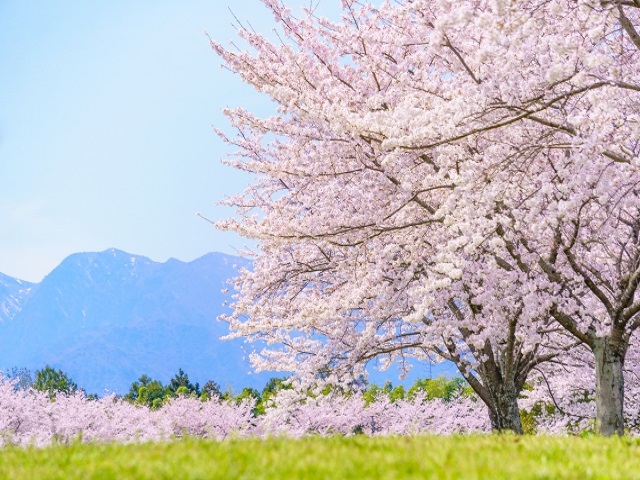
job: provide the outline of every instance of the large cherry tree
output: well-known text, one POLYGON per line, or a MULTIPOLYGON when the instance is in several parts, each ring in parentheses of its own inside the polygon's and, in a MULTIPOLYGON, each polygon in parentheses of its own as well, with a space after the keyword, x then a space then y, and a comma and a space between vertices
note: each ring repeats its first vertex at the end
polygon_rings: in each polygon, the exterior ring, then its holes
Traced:
POLYGON ((571 345, 561 331, 587 346, 595 355, 598 426, 602 434, 623 433, 623 366, 631 335, 640 324, 639 160, 640 104, 638 5, 633 2, 575 1, 398 1, 375 6, 357 1, 344 1, 341 22, 318 18, 310 11, 298 19, 278 0, 263 0, 281 28, 278 43, 242 27, 238 31, 248 48, 235 51, 211 44, 232 71, 276 102, 279 113, 265 119, 241 109, 226 112, 238 135, 224 138, 238 150, 228 163, 258 175, 251 188, 227 202, 237 208, 238 215, 220 225, 260 241, 252 271, 244 271, 236 281, 235 313, 229 317, 233 333, 273 344, 254 357, 257 366, 300 372, 302 379, 358 377, 368 360, 403 361, 410 356, 424 359, 435 352, 455 362, 488 406, 495 426, 518 429, 513 413, 515 399, 530 369, 571 345), (497 392, 511 399, 499 407, 497 392))

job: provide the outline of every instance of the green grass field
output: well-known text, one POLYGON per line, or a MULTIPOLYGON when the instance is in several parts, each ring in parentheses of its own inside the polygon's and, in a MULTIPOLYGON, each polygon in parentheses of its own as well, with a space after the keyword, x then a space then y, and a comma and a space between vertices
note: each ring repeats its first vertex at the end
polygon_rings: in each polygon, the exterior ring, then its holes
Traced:
POLYGON ((625 438, 566 438, 499 436, 409 437, 369 438, 359 437, 306 438, 299 440, 271 439, 266 440, 242 439, 219 442, 196 440, 183 440, 170 443, 121 445, 87 445, 55 446, 44 449, 9 448, 0 451, 0 479, 208 479, 221 478, 244 479, 407 479, 426 478, 449 479, 511 479, 528 478, 551 479, 640 478, 640 440, 625 438))

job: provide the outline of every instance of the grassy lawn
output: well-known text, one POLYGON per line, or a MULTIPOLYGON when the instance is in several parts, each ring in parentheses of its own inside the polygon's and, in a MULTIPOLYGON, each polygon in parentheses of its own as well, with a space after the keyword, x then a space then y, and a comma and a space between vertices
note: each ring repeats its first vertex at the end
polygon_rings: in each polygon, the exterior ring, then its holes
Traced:
POLYGON ((245 479, 374 479, 405 479, 426 478, 449 479, 507 479, 530 478, 551 479, 640 478, 640 440, 630 439, 522 437, 507 436, 401 437, 372 438, 360 437, 305 438, 300 440, 270 439, 266 440, 242 439, 219 442, 187 440, 159 444, 54 446, 46 449, 32 449, 8 448, 0 451, 0 479, 203 479, 222 478, 245 479))

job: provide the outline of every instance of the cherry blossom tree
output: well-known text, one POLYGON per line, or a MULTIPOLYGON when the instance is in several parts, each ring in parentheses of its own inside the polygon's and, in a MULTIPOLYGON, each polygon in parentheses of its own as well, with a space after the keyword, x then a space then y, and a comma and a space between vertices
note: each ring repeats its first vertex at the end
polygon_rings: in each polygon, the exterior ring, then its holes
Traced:
POLYGON ((320 374, 332 382, 360 376, 368 360, 408 362, 408 357, 426 358, 435 352, 454 361, 491 411, 493 424, 518 429, 513 402, 531 369, 570 346, 566 333, 594 354, 597 430, 605 435, 624 432, 624 363, 631 336, 640 324, 640 159, 640 51, 640 9, 635 2, 579 0, 525 1, 387 1, 378 6, 353 0, 343 0, 343 17, 336 23, 307 12, 298 19, 278 0, 264 0, 280 28, 280 44, 243 27, 237 31, 248 47, 233 51, 211 43, 228 67, 277 103, 278 114, 264 119, 239 108, 225 112, 239 134, 223 137, 238 150, 227 162, 256 175, 256 181, 246 192, 229 200, 239 215, 219 225, 260 241, 252 271, 244 270, 236 282, 235 312, 228 318, 234 335, 267 342, 272 346, 253 356, 256 367, 296 371, 310 383, 320 374))

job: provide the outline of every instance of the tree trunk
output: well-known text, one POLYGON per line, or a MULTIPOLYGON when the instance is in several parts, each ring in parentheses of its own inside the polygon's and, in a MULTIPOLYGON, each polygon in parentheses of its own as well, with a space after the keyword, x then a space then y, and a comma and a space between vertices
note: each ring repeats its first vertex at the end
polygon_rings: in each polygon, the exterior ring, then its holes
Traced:
POLYGON ((493 405, 489 407, 489 414, 492 426, 492 430, 500 432, 507 431, 511 431, 517 434, 523 434, 523 430, 517 400, 518 395, 515 388, 510 388, 506 385, 501 385, 498 389, 491 391, 491 396, 493 401, 493 405))
POLYGON ((596 370, 596 429, 599 434, 607 436, 624 434, 624 418, 623 414, 624 400, 624 380, 623 375, 624 353, 613 347, 610 337, 595 338, 593 352, 595 356, 596 370))

